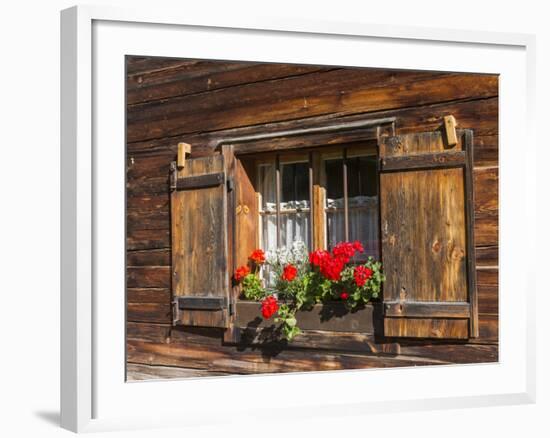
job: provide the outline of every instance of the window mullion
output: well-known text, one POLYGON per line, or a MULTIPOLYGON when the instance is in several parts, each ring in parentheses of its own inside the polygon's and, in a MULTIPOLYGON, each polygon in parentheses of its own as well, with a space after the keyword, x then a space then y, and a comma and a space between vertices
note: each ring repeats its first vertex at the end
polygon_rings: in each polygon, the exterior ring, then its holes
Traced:
POLYGON ((281 188, 280 165, 280 158, 278 153, 276 156, 276 170, 275 174, 276 178, 276 235, 277 247, 280 248, 281 246, 281 229, 280 231, 281 225, 280 211, 281 195, 281 188))
POLYGON ((347 152, 347 148, 344 148, 343 153, 343 183, 344 205, 344 231, 345 241, 349 241, 349 218, 348 195, 348 183, 347 152))
POLYGON ((308 168, 309 173, 308 177, 309 185, 309 196, 310 230, 310 249, 314 248, 314 226, 316 225, 314 220, 313 197, 313 156, 312 152, 309 152, 308 157, 308 164, 309 170, 308 168))

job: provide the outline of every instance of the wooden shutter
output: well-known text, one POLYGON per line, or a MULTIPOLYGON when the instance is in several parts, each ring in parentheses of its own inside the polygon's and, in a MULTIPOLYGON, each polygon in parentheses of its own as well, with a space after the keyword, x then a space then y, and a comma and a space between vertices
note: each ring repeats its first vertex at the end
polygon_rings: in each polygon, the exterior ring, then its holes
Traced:
POLYGON ((423 338, 446 338, 463 339, 477 336, 477 305, 473 235, 472 144, 472 131, 458 130, 458 144, 452 146, 446 145, 440 131, 382 138, 380 145, 380 193, 383 266, 387 277, 384 287, 384 336, 423 338))
POLYGON ((232 155, 225 153, 217 155, 186 160, 184 168, 178 171, 172 163, 171 200, 172 242, 172 281, 174 313, 174 324, 210 327, 228 327, 230 318, 231 292, 231 276, 230 231, 232 224, 232 218, 228 213, 228 194, 232 189, 232 181, 229 177, 232 170, 232 155))

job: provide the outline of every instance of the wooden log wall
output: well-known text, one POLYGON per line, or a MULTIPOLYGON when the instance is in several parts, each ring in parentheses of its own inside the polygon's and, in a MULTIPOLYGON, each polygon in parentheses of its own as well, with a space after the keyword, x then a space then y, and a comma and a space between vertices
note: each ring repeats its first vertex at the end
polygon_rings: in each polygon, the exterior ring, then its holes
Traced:
POLYGON ((399 71, 271 64, 137 57, 127 57, 127 340, 128 380, 193 376, 425 365, 434 364, 489 362, 498 361, 498 77, 493 75, 399 71), (370 117, 397 116, 397 134, 439 129, 444 115, 454 114, 460 128, 474 129, 474 173, 476 266, 479 301, 480 337, 466 342, 374 339, 367 335, 337 333, 330 342, 323 333, 309 332, 301 336, 290 346, 277 344, 234 346, 223 344, 219 329, 172 328, 170 306, 170 231, 168 165, 175 158, 178 141, 192 143, 194 156, 208 155, 221 137, 285 129, 301 126, 306 118, 309 124, 322 124, 334 119, 349 120, 364 118, 366 114, 370 117))

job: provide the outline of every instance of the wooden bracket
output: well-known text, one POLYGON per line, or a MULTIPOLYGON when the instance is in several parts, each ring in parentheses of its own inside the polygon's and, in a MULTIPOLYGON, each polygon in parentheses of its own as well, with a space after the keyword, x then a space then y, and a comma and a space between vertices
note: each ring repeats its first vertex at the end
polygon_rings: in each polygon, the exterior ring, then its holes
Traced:
POLYGON ((185 167, 185 165, 186 155, 191 153, 191 145, 186 143, 180 143, 178 144, 177 165, 178 169, 181 169, 185 167))
POLYGON ((458 142, 456 132, 456 125, 457 125, 455 117, 452 115, 444 116, 444 126, 447 145, 450 147, 455 146, 458 142))

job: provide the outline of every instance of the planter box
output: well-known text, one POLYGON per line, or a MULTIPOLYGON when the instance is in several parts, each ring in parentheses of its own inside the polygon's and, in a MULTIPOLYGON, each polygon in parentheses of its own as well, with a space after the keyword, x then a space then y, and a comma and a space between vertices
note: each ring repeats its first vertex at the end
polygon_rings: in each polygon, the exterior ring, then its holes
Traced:
MULTIPOLYGON (((376 325, 378 328, 382 321, 382 308, 381 304, 369 304, 356 310, 351 311, 345 307, 344 303, 340 302, 333 302, 324 304, 315 304, 311 310, 306 310, 298 311, 296 315, 298 322, 298 326, 303 330, 315 330, 339 332, 352 332, 374 334, 376 325)), ((273 317, 267 320, 262 318, 260 310, 260 305, 258 302, 239 300, 236 304, 236 326, 240 328, 256 329, 261 328, 268 328, 272 329, 277 326, 273 317)), ((378 329, 377 333, 382 333, 378 329)))

